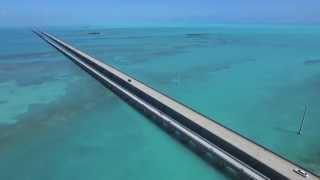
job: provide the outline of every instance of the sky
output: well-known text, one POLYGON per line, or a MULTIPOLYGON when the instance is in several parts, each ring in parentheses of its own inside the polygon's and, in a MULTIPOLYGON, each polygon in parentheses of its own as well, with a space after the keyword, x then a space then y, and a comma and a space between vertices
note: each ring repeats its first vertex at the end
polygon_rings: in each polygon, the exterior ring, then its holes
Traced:
POLYGON ((78 25, 95 25, 140 24, 173 24, 177 23, 186 24, 212 24, 235 23, 264 24, 320 24, 320 0, 222 0, 0 0, 0 26, 63 26, 67 25, 71 26, 78 25))

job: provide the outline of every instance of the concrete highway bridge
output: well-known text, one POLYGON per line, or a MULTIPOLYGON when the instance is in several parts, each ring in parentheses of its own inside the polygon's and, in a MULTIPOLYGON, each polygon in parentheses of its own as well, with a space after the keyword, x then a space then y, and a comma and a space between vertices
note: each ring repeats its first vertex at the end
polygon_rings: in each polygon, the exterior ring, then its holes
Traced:
POLYGON ((315 180, 320 179, 314 174, 305 170, 292 162, 259 145, 234 131, 207 117, 185 105, 163 94, 134 78, 109 65, 105 64, 51 35, 47 33, 38 31, 34 31, 37 35, 66 56, 126 102, 143 114, 153 120, 164 129, 172 135, 191 146, 193 150, 208 160, 214 160, 226 167, 230 168, 242 179, 269 179, 280 180, 285 179, 308 180, 315 180))

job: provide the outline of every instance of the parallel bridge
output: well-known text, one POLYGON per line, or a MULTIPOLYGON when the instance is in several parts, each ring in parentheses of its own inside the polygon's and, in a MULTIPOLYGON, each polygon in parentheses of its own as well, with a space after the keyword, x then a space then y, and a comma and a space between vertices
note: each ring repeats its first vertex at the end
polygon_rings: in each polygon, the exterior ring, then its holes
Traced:
POLYGON ((231 167, 242 177, 254 179, 272 179, 279 180, 283 179, 312 180, 320 179, 314 174, 305 170, 297 165, 248 139, 214 120, 207 117, 179 102, 159 92, 143 83, 113 67, 103 63, 66 43, 47 33, 43 32, 33 31, 39 36, 48 43, 61 52, 79 66, 128 103, 141 112, 150 117, 157 120, 157 122, 170 131, 188 142, 193 144, 202 154, 209 159, 215 157, 226 166, 231 167))

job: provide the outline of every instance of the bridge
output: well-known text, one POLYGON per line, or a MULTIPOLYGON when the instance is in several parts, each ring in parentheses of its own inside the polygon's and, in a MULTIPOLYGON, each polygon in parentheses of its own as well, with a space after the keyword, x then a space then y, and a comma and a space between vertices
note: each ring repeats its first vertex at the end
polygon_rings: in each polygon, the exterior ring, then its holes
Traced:
POLYGON ((122 99, 140 112, 149 117, 166 130, 182 141, 192 145, 194 149, 208 159, 214 159, 224 166, 232 168, 238 176, 251 179, 268 179, 283 180, 281 179, 313 180, 320 179, 318 176, 305 170, 301 167, 256 143, 234 131, 226 127, 214 120, 207 117, 185 105, 159 92, 151 87, 124 73, 112 66, 105 64, 48 33, 38 31, 34 31, 37 35, 66 56, 106 87, 116 94, 122 99))

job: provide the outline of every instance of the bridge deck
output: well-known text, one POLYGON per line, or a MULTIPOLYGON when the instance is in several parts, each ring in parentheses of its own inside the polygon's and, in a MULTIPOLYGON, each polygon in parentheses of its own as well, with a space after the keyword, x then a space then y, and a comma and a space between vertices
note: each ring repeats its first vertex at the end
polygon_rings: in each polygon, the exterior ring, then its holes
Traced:
POLYGON ((160 110, 179 122, 180 122, 197 133, 201 136, 230 154, 259 172, 271 179, 320 179, 317 176, 307 171, 308 177, 304 177, 296 173, 295 170, 303 170, 302 168, 282 157, 246 138, 228 128, 225 127, 214 120, 210 119, 207 117, 161 93, 155 90, 141 82, 111 66, 107 65, 64 42, 47 33, 42 33, 42 36, 44 36, 52 41, 62 48, 61 51, 64 49, 75 56, 84 60, 84 63, 93 64, 95 67, 100 68, 109 73, 118 81, 125 82, 130 86, 129 90, 136 91, 139 97, 142 92, 144 98, 151 104, 158 106, 160 110))

